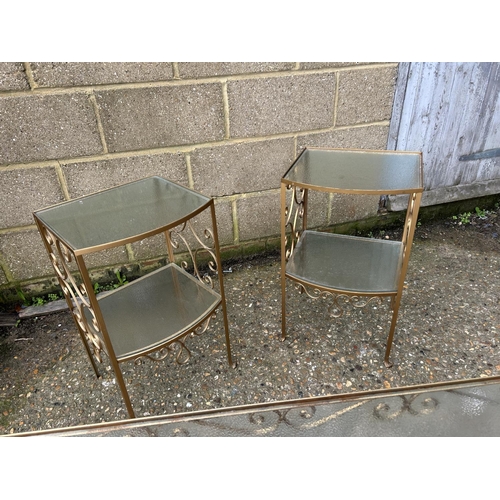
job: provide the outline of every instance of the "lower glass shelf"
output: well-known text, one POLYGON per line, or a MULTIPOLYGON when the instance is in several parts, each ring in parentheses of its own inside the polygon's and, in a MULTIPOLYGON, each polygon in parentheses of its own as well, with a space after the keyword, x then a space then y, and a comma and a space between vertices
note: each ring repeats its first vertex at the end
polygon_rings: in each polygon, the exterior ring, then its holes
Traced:
MULTIPOLYGON (((220 295, 175 264, 169 264, 98 299, 99 304, 117 359, 121 361, 152 350, 192 329, 208 317, 221 303, 220 295)), ((91 322, 91 312, 86 310, 87 321, 91 322)))
POLYGON ((402 254, 403 246, 401 242, 335 234, 306 230, 302 234, 296 247, 286 265, 286 276, 303 283, 339 291, 373 294, 395 294, 397 290, 398 280, 402 262, 402 254))

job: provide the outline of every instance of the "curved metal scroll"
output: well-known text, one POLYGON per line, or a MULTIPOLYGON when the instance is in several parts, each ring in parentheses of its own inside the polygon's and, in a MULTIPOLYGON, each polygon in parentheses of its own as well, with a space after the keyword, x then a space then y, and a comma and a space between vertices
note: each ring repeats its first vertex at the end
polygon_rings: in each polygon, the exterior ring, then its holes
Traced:
POLYGON ((295 287, 299 289, 300 293, 304 293, 312 299, 332 299, 332 303, 327 308, 329 314, 335 318, 343 317, 345 306, 349 305, 359 309, 363 308, 376 301, 381 304, 384 296, 376 295, 352 295, 341 293, 336 293, 331 291, 314 288, 310 291, 301 283, 297 283, 295 287))
MULTIPOLYGON (((190 256, 193 267, 193 274, 203 283, 214 289, 214 282, 209 273, 201 273, 197 261, 200 253, 205 253, 209 255, 208 268, 212 273, 217 274, 217 261, 215 253, 215 242, 213 233, 211 229, 207 228, 203 230, 203 239, 198 235, 190 219, 181 225, 169 231, 170 240, 173 248, 177 250, 180 248, 180 241, 182 241, 190 256), (188 240, 186 228, 188 228, 191 233, 200 246, 193 250, 188 240)), ((190 264, 184 259, 181 263, 181 267, 187 270, 190 264)))
POLYGON ((410 198, 408 208, 402 240, 403 249, 402 261, 404 264, 408 250, 408 245, 411 232, 411 228, 413 223, 415 209, 416 207, 416 193, 413 193, 410 198))
POLYGON ((436 398, 426 396, 428 397, 419 398, 419 393, 414 395, 404 396, 400 396, 401 408, 391 408, 387 402, 379 403, 373 410, 373 414, 375 418, 383 420, 393 420, 401 416, 406 413, 408 413, 415 416, 429 414, 435 411, 439 404, 436 398))
POLYGON ((40 232, 46 244, 51 262, 54 269, 67 302, 71 307, 76 323, 87 340, 97 361, 102 362, 102 358, 101 353, 104 348, 104 344, 98 334, 102 331, 95 314, 91 306, 88 295, 88 291, 83 283, 77 284, 70 270, 69 266, 75 260, 73 252, 53 234, 47 228, 43 227, 40 232), (87 308, 91 315, 91 321, 89 324, 83 308, 87 308))
POLYGON ((185 341, 188 337, 200 336, 208 329, 211 319, 216 317, 216 311, 202 323, 184 333, 183 335, 177 338, 167 345, 151 353, 147 353, 136 357, 134 361, 137 365, 145 358, 155 361, 161 361, 168 357, 171 353, 175 355, 175 361, 178 365, 182 365, 188 362, 192 354, 188 347, 186 346, 185 341))
POLYGON ((298 227, 300 221, 303 221, 305 210, 306 194, 306 190, 293 185, 286 185, 287 190, 291 190, 292 195, 289 203, 285 209, 285 233, 284 237, 285 241, 285 259, 288 261, 292 254, 303 231, 303 226, 300 230, 298 227), (290 236, 287 235, 287 230, 289 230, 290 236))

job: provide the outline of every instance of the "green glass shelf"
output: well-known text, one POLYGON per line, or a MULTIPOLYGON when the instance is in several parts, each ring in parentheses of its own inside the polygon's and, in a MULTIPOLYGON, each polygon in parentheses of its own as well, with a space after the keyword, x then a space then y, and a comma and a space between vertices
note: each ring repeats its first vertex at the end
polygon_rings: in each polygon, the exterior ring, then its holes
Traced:
MULTIPOLYGON (((106 325, 117 359, 121 361, 145 352, 149 352, 190 330, 211 315, 221 302, 221 296, 175 264, 169 264, 164 267, 115 290, 108 294, 98 298, 99 306, 104 317, 106 325)), ((91 323, 91 313, 86 309, 87 322, 91 323)))
POLYGON ((353 293, 396 294, 398 285, 398 280, 402 263, 402 254, 403 246, 401 242, 342 235, 305 230, 302 234, 296 247, 286 266, 286 276, 309 285, 353 293))
POLYGON ((421 166, 421 153, 407 153, 409 152, 356 150, 352 151, 308 148, 302 152, 281 180, 286 183, 296 184, 305 187, 333 192, 353 192, 369 194, 390 194, 419 192, 423 190, 423 186, 421 166))
POLYGON ((60 204, 35 212, 36 216, 59 238, 74 251, 75 255, 87 253, 111 246, 118 241, 122 244, 142 239, 154 233, 159 232, 188 217, 195 212, 208 205, 210 198, 159 177, 153 176, 60 204))

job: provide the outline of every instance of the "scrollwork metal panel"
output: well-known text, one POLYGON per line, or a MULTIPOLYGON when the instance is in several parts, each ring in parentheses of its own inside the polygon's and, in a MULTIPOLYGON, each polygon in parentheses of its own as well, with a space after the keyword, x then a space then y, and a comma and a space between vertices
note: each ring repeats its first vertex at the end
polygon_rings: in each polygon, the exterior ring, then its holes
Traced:
POLYGON ((76 261, 75 256, 69 247, 67 246, 45 227, 41 227, 40 232, 46 246, 52 264, 66 300, 72 311, 75 322, 87 341, 89 346, 91 346, 92 352, 98 362, 102 362, 102 358, 101 354, 104 349, 104 344, 100 335, 102 331, 89 299, 89 293, 83 282, 77 283, 70 269, 70 264, 76 261), (88 310, 91 316, 90 324, 85 314, 85 309, 88 310))
MULTIPOLYGON (((212 277, 208 272, 204 273, 200 273, 200 267, 198 261, 201 254, 208 254, 209 258, 207 263, 208 269, 212 274, 218 274, 217 261, 215 253, 215 242, 213 232, 210 228, 203 229, 203 238, 199 236, 191 220, 189 220, 184 223, 169 231, 169 237, 173 248, 178 251, 181 250, 181 241, 185 249, 189 255, 193 269, 193 274, 203 283, 213 289, 214 287, 214 281, 212 277), (188 234, 192 235, 199 246, 193 249, 193 243, 189 241, 188 234)), ((190 266, 188 260, 182 260, 180 264, 183 269, 188 270, 190 266)))
POLYGON ((314 300, 320 299, 327 300, 331 300, 331 303, 326 307, 330 315, 335 318, 339 318, 343 316, 345 309, 345 307, 349 305, 357 309, 361 309, 375 302, 381 304, 384 296, 376 295, 360 295, 332 292, 334 291, 315 288, 309 289, 301 283, 297 283, 296 288, 301 294, 305 294, 310 298, 314 300))
POLYGON ((293 185, 287 185, 286 187, 287 191, 291 191, 291 195, 289 200, 285 209, 285 242, 286 252, 285 256, 287 261, 291 256, 304 229, 307 198, 307 190, 293 185))

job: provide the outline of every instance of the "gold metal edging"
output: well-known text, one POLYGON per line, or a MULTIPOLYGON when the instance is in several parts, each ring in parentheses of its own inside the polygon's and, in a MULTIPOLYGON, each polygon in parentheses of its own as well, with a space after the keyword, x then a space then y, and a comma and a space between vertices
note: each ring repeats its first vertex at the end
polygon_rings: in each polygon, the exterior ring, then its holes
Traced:
POLYGON ((187 422, 195 420, 244 414, 254 411, 261 411, 277 409, 289 409, 347 401, 372 400, 395 396, 408 394, 444 391, 451 391, 457 388, 465 388, 491 385, 500 383, 500 375, 482 378, 464 379, 452 381, 435 382, 428 384, 422 384, 386 389, 385 388, 372 390, 286 400, 271 401, 262 403, 256 403, 238 406, 232 406, 156 416, 139 417, 110 422, 80 425, 72 427, 65 427, 58 429, 49 429, 12 434, 0 435, 0 438, 31 437, 62 434, 74 432, 103 430, 115 427, 120 428, 131 426, 138 427, 142 425, 164 425, 177 422, 187 422))

